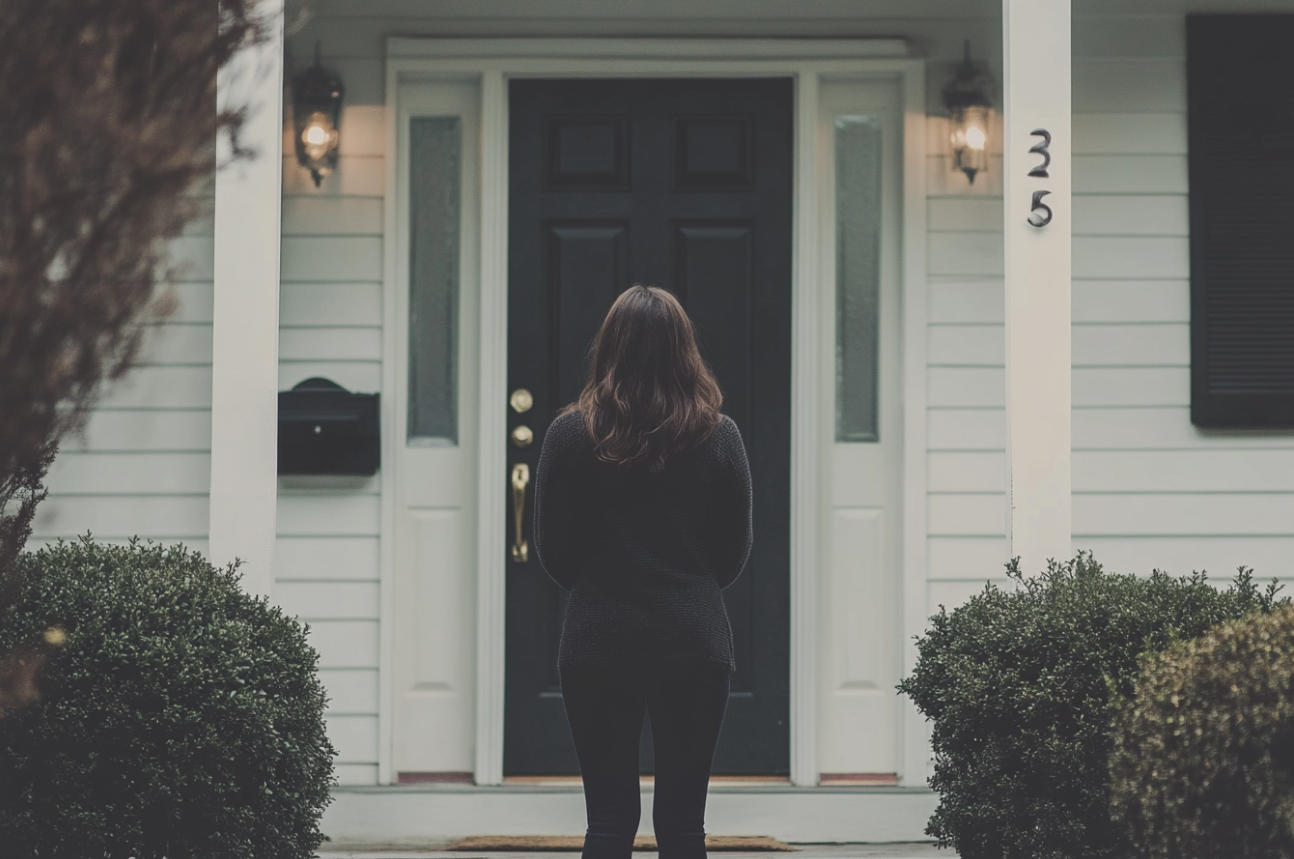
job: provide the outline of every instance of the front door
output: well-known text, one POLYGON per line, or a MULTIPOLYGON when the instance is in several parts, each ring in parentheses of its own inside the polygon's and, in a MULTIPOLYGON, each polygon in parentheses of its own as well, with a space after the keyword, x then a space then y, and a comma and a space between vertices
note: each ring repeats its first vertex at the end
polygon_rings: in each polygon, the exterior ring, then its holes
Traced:
MULTIPOLYGON (((546 428, 560 408, 576 399, 584 381, 586 351, 615 295, 634 283, 664 285, 680 298, 696 325, 700 346, 725 393, 724 411, 739 424, 748 451, 754 485, 754 549, 746 570, 725 595, 735 640, 737 669, 714 772, 734 774, 786 774, 789 769, 789 508, 791 301, 792 83, 789 79, 624 80, 531 80, 510 82, 509 391, 528 390, 533 406, 514 395, 509 413, 508 468, 525 463, 533 476, 546 428), (517 444, 520 426, 534 434, 529 447, 517 444)), ((556 658, 565 594, 545 576, 532 550, 508 558, 506 635, 505 774, 553 775, 579 772, 559 693, 556 658)), ((532 540, 533 486, 524 487, 525 497, 520 534, 509 503, 508 541, 532 540)), ((650 771, 650 737, 644 740, 644 769, 650 771)))

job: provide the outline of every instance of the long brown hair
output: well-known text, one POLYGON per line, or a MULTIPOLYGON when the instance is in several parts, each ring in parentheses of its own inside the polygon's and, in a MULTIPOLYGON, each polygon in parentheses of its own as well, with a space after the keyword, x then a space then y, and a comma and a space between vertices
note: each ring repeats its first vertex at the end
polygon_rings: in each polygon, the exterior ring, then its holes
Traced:
POLYGON ((589 378, 578 400, 562 412, 580 412, 599 460, 623 466, 643 465, 650 471, 659 473, 670 456, 698 446, 708 438, 721 421, 722 392, 697 348, 693 325, 679 301, 664 288, 635 285, 615 299, 590 350, 589 378))

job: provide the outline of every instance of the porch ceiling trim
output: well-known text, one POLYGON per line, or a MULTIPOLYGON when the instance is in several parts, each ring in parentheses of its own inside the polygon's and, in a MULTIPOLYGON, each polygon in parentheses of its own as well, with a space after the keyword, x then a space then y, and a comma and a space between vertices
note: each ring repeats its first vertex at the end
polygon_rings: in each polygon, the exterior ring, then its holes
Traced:
POLYGON ((904 58, 912 55, 907 41, 900 38, 852 39, 736 39, 663 37, 609 38, 534 38, 524 39, 490 38, 481 39, 459 38, 426 39, 392 37, 387 40, 387 59, 429 59, 470 58, 476 60, 496 58, 512 61, 529 58, 576 59, 613 59, 619 61, 663 59, 736 60, 769 60, 784 59, 800 61, 835 59, 904 58))

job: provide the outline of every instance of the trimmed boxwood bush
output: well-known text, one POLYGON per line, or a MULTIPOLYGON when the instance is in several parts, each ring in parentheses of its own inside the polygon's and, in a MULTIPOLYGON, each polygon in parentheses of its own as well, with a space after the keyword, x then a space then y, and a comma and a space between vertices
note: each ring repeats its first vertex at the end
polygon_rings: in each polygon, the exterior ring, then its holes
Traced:
POLYGON ((0 618, 0 654, 35 639, 52 625, 66 630, 66 643, 50 664, 48 695, 37 706, 0 718, 0 850, 7 856, 82 859, 310 858, 323 839, 317 824, 329 798, 334 753, 324 729, 325 692, 316 674, 317 655, 307 642, 307 629, 271 605, 240 590, 235 569, 215 569, 197 552, 151 544, 101 545, 87 538, 19 556, 23 589, 17 603, 0 618))
POLYGON ((1007 568, 1017 587, 1007 591, 991 585, 952 613, 942 608, 919 643, 916 670, 899 687, 933 723, 934 774, 930 781, 941 800, 925 831, 965 859, 1087 859, 1126 856, 1126 837, 1111 821, 1108 776, 1113 710, 1121 697, 1132 694, 1140 653, 1161 650, 1176 640, 1197 637, 1215 624, 1256 611, 1272 611, 1276 586, 1260 593, 1244 569, 1226 592, 1213 588, 1202 573, 1178 579, 1156 571, 1150 578, 1105 573, 1089 554, 1084 553, 1033 578, 1025 578, 1014 563, 1007 568))
POLYGON ((1112 811, 1133 843, 1135 856, 1150 859, 1287 859, 1294 854, 1294 607, 1287 606, 1274 613, 1226 623, 1201 638, 1177 644, 1161 655, 1146 658, 1134 700, 1124 703, 1116 718, 1111 769, 1112 811))

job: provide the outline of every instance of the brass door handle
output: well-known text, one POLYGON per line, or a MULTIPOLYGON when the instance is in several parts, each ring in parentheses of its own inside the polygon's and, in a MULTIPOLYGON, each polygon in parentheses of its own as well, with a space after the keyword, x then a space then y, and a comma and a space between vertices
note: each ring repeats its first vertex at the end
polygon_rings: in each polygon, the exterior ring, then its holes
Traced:
POLYGON ((528 559, 528 542, 523 536, 523 522, 527 489, 530 478, 530 470, 527 463, 518 463, 513 466, 511 474, 511 481, 513 496, 514 524, 514 540, 511 550, 512 560, 517 563, 526 563, 528 559))

